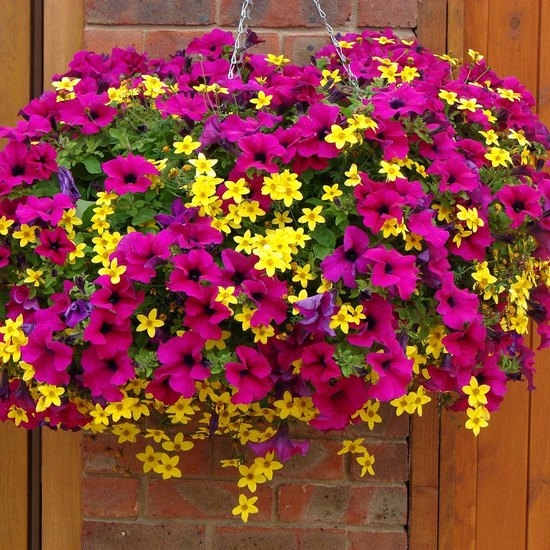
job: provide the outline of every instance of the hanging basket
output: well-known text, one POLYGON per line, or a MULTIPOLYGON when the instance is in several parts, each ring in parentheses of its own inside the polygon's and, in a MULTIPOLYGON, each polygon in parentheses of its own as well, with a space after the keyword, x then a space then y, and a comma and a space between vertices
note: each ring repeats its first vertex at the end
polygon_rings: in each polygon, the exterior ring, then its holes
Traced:
MULTIPOLYGON (((308 441, 292 439, 292 423, 304 422, 319 430, 343 430, 360 422, 373 429, 381 402, 391 402, 398 414, 418 412, 432 398, 469 414, 466 426, 478 434, 505 395, 508 381, 524 378, 532 389, 534 352, 525 343, 533 319, 544 347, 548 344, 549 209, 550 179, 544 169, 549 134, 533 112, 533 96, 514 78, 499 78, 474 51, 467 62, 432 54, 413 41, 402 40, 390 32, 350 34, 316 52, 309 66, 292 66, 284 56, 248 53, 259 38, 248 30, 238 51, 231 34, 215 29, 167 59, 152 59, 131 49, 116 49, 108 56, 79 51, 65 74, 54 77, 53 88, 23 108, 18 126, 0 131, 8 143, 0 154, 0 258, 2 290, 0 417, 28 430, 40 426, 114 433, 122 441, 133 441, 143 433, 152 436, 140 456, 146 470, 177 478, 180 451, 192 452, 193 440, 226 433, 235 438, 237 452, 226 464, 239 466, 243 490, 268 480, 289 456, 307 453, 308 441), (165 426, 176 428, 193 420, 192 437, 175 434, 165 447, 165 426)), ((352 452, 366 474, 374 474, 374 460, 361 440, 345 440, 342 452, 352 452)), ((234 512, 246 521, 256 502, 244 491, 234 512)))

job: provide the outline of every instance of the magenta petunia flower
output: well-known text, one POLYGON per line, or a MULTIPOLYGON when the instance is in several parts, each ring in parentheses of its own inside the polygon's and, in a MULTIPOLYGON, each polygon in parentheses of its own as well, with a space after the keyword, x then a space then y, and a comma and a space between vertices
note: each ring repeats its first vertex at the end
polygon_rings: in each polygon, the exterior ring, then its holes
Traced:
POLYGON ((510 228, 514 229, 520 226, 528 215, 533 218, 538 218, 542 215, 542 210, 540 202, 541 198, 540 193, 530 186, 524 184, 522 185, 505 185, 497 194, 497 198, 503 203, 505 213, 511 220, 510 228))
POLYGON ((361 409, 369 398, 367 386, 363 379, 357 376, 351 376, 347 378, 340 378, 333 384, 325 384, 317 389, 312 396, 313 402, 319 411, 319 415, 310 421, 310 424, 317 429, 325 431, 342 429, 349 424, 351 416, 361 409))
POLYGON ((56 385, 68 384, 69 380, 69 375, 67 370, 72 361, 73 353, 72 347, 60 341, 54 339, 54 332, 50 326, 42 324, 35 326, 28 336, 28 343, 21 347, 22 359, 35 367, 35 379, 40 382, 56 385))
MULTIPOLYGON (((468 368, 475 364, 475 359, 478 352, 483 349, 482 343, 486 341, 487 331, 483 324, 477 321, 475 321, 466 325, 462 330, 451 332, 444 337, 442 341, 446 349, 452 356, 452 363, 458 368, 464 367, 468 368)), ((457 381, 460 386, 468 384, 469 380, 469 371, 464 373, 462 379, 457 381)))
POLYGON ((120 156, 102 164, 102 168, 107 176, 105 180, 105 190, 112 191, 120 195, 127 193, 134 193, 147 191, 151 185, 151 179, 147 176, 157 175, 158 171, 156 167, 140 155, 134 155, 130 153, 125 157, 120 156))
POLYGON ((254 303, 257 309, 253 314, 251 318, 251 326, 268 325, 273 321, 278 324, 283 322, 286 319, 287 307, 284 297, 288 292, 286 283, 280 281, 276 278, 266 278, 262 280, 248 280, 242 283, 244 292, 254 303))
POLYGON ((79 93, 76 98, 61 102, 61 104, 58 109, 60 118, 67 124, 80 127, 81 132, 86 135, 98 133, 104 127, 110 124, 117 115, 117 110, 107 105, 109 101, 106 93, 99 95, 94 92, 89 93, 79 93))
POLYGON ((253 348, 242 345, 235 349, 239 362, 231 362, 226 364, 225 369, 226 377, 229 383, 237 389, 237 392, 232 396, 231 400, 233 404, 249 403, 260 400, 265 397, 272 387, 273 383, 269 375, 271 374, 271 367, 266 358, 253 348))
POLYGON ((321 264, 321 269, 325 278, 329 281, 336 282, 341 279, 347 287, 352 288, 357 287, 356 277, 357 273, 363 274, 367 272, 367 262, 365 254, 368 251, 369 239, 366 233, 360 229, 354 226, 347 226, 344 232, 343 244, 335 249, 333 253, 325 257, 321 264))
POLYGON ((216 300, 218 293, 217 288, 204 286, 200 296, 189 296, 185 302, 185 315, 183 325, 196 333, 204 340, 216 340, 220 339, 222 335, 222 331, 219 325, 220 323, 231 316, 231 310, 222 303, 216 300))
POLYGON ((242 177, 249 169, 254 168, 259 171, 265 171, 271 173, 278 172, 279 168, 276 160, 284 154, 284 148, 281 146, 276 137, 271 134, 265 134, 260 132, 244 137, 238 142, 238 146, 242 153, 238 157, 234 168, 230 175, 231 179, 242 177))
POLYGON ((196 386, 195 382, 204 380, 210 375, 210 371, 202 354, 204 346, 204 341, 195 334, 187 332, 180 336, 174 337, 159 345, 157 353, 160 364, 158 371, 155 376, 163 377, 165 375, 169 375, 169 383, 172 389, 187 398, 192 397, 195 392, 196 386))
POLYGON ((102 276, 95 280, 95 283, 102 285, 90 297, 90 304, 96 308, 101 308, 109 311, 123 318, 127 318, 133 314, 144 298, 144 291, 137 291, 128 278, 122 275, 119 283, 115 285, 110 280, 109 276, 102 276))
POLYGON ((441 288, 435 292, 435 297, 438 302, 436 310, 441 316, 444 324, 449 327, 455 329, 461 329, 465 323, 469 323, 481 320, 480 305, 477 295, 465 289, 458 289, 454 283, 453 274, 448 274, 443 278, 441 288))
POLYGON ((363 308, 362 314, 366 317, 360 323, 356 332, 347 335, 347 341, 353 345, 369 348, 376 343, 384 345, 391 345, 396 343, 395 333, 396 323, 396 318, 394 313, 392 304, 380 295, 374 294, 370 298, 360 301, 363 308))
POLYGON ((172 262, 174 267, 171 273, 167 284, 167 288, 175 292, 182 292, 189 296, 199 298, 203 297, 204 283, 208 283, 212 279, 220 279, 220 270, 213 258, 209 253, 201 249, 195 249, 186 253, 177 255, 172 258, 172 262))
POLYGON ((407 391, 408 386, 411 381, 413 372, 412 369, 414 362, 412 359, 408 359, 400 346, 394 344, 383 351, 368 353, 366 360, 367 364, 371 366, 374 372, 378 375, 378 379, 369 389, 369 397, 383 401, 387 401, 404 395, 407 391))
POLYGON ((124 394, 119 388, 135 377, 134 365, 128 355, 125 351, 107 346, 103 346, 100 351, 94 346, 84 350, 82 354, 81 363, 83 372, 80 376, 82 383, 90 389, 92 397, 102 397, 108 401, 118 401, 122 399, 124 394))
POLYGON ((310 381, 315 387, 319 387, 333 379, 339 378, 342 374, 340 368, 334 359, 335 346, 324 341, 320 341, 311 345, 304 347, 302 352, 300 374, 304 379, 310 381))
POLYGON ((130 328, 130 321, 128 318, 120 317, 114 312, 104 309, 94 308, 89 318, 89 322, 83 333, 83 340, 93 345, 96 350, 100 346, 106 349, 119 350, 127 351, 132 342, 132 336, 130 328))
POLYGON ((405 300, 409 298, 415 290, 418 279, 419 270, 415 264, 416 258, 411 255, 403 255, 393 249, 387 249, 380 246, 365 251, 365 258, 369 260, 372 264, 371 280, 374 285, 389 288, 392 293, 395 289, 401 299, 405 300))
POLYGON ((41 256, 48 258, 54 263, 58 265, 62 265, 64 264, 69 253, 75 250, 75 245, 68 239, 67 234, 63 228, 58 227, 53 230, 49 230, 45 229, 40 232, 39 236, 40 244, 35 248, 35 252, 41 256))
POLYGON ((16 211, 18 221, 21 223, 33 224, 40 220, 54 226, 58 224, 63 215, 63 210, 73 208, 74 204, 68 196, 62 193, 58 193, 52 197, 38 197, 31 195, 27 197, 25 201, 18 204, 16 211))

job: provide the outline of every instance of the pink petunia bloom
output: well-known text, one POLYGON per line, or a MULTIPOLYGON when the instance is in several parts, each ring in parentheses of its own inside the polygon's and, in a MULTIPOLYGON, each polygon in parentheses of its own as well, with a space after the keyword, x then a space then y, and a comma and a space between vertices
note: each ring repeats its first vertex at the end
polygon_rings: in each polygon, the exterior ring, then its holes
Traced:
POLYGON ((95 346, 105 346, 115 350, 120 350, 127 351, 132 342, 132 337, 129 318, 120 317, 114 312, 105 309, 96 308, 91 312, 89 323, 83 333, 83 340, 95 346))
POLYGON ((274 277, 261 280, 248 280, 242 283, 243 289, 245 293, 254 303, 257 309, 253 314, 251 318, 251 326, 268 325, 273 321, 278 324, 283 322, 286 318, 287 310, 287 305, 283 297, 288 293, 287 284, 274 277))
POLYGON ((83 384, 89 388, 93 397, 102 397, 108 401, 118 401, 122 399, 123 394, 119 386, 122 386, 135 377, 135 370, 132 362, 127 353, 122 350, 105 346, 100 354, 95 346, 83 350, 81 362, 83 372, 80 376, 83 384))
POLYGON ((454 284, 453 275, 449 274, 443 278, 441 288, 435 292, 435 297, 438 302, 436 310, 441 316, 444 324, 453 329, 461 329, 465 323, 470 323, 474 321, 481 321, 481 316, 479 309, 480 305, 478 297, 473 293, 465 289, 460 289, 454 284))
POLYGON ((110 280, 109 276, 102 276, 95 280, 95 283, 102 285, 90 297, 90 304, 96 308, 101 308, 110 311, 123 318, 131 316, 142 302, 144 298, 144 292, 136 290, 127 277, 123 275, 119 283, 115 285, 110 280))
POLYGON ((278 172, 279 168, 276 160, 284 154, 284 149, 274 135, 258 132, 252 135, 244 137, 237 143, 243 154, 237 156, 237 161, 234 168, 229 177, 232 179, 244 176, 248 169, 254 168, 259 171, 265 171, 271 173, 278 172))
POLYGON ((186 253, 180 254, 173 257, 172 261, 174 268, 170 274, 169 280, 166 286, 170 290, 174 292, 182 292, 189 296, 200 298, 203 296, 204 282, 208 283, 212 279, 219 279, 220 275, 220 270, 213 258, 209 253, 201 249, 194 249, 186 253))
POLYGON ((390 218, 394 218, 401 222, 403 215, 402 208, 404 205, 401 197, 395 190, 389 189, 387 185, 377 186, 380 188, 373 190, 364 189, 359 185, 354 189, 354 193, 357 199, 357 211, 363 218, 363 224, 374 233, 378 233, 386 221, 390 218))
POLYGON ((222 335, 222 331, 219 325, 221 322, 231 316, 231 310, 222 303, 216 300, 218 293, 217 288, 211 287, 202 287, 203 289, 201 296, 189 296, 185 302, 185 315, 183 325, 196 333, 204 340, 216 340, 220 339, 222 335))
MULTIPOLYGON (((479 321, 475 321, 465 326, 462 330, 452 332, 447 335, 441 340, 447 350, 452 356, 452 363, 457 368, 457 372, 463 367, 468 368, 475 364, 475 359, 478 352, 482 349, 481 344, 486 340, 487 332, 485 327, 479 321)), ((458 384, 461 386, 466 385, 469 381, 468 371, 463 373, 459 381, 457 376, 458 384)))
POLYGON ((309 422, 314 428, 325 431, 342 429, 350 423, 351 416, 361 409, 369 397, 367 385, 363 379, 357 376, 351 376, 347 378, 341 378, 334 384, 327 384, 320 387, 312 395, 313 402, 319 411, 319 415, 309 422))
POLYGON ((343 245, 336 248, 333 253, 324 258, 320 266, 324 276, 328 281, 335 282, 342 279, 345 285, 350 288, 357 288, 356 277, 357 273, 366 273, 368 263, 365 255, 368 250, 369 240, 367 234, 360 229, 354 226, 347 226, 344 232, 343 245))
POLYGON ((172 389, 186 398, 192 397, 195 392, 196 386, 195 382, 204 380, 211 374, 202 353, 205 342, 190 332, 186 332, 181 336, 174 337, 159 345, 157 355, 161 365, 158 369, 158 376, 162 377, 169 374, 169 383, 172 389))
POLYGON ((370 298, 360 301, 363 308, 362 314, 366 317, 360 323, 356 332, 347 335, 347 340, 350 344, 362 347, 369 348, 375 343, 379 343, 385 345, 390 345, 395 343, 395 317, 392 304, 387 300, 378 294, 374 294, 370 298))
POLYGON ((11 250, 9 247, 5 246, 0 246, 0 268, 4 267, 8 265, 10 260, 9 259, 11 255, 11 250))
POLYGON ((157 168, 143 157, 139 155, 134 155, 130 153, 125 157, 119 156, 102 164, 102 168, 107 176, 105 183, 105 190, 112 191, 120 195, 147 191, 151 185, 151 180, 148 176, 159 174, 157 168))
POLYGON ((169 258, 171 254, 170 246, 172 243, 172 239, 168 232, 162 231, 157 234, 150 233, 144 234, 136 231, 123 236, 111 258, 117 258, 120 266, 122 264, 126 266, 125 274, 128 279, 148 284, 156 275, 156 267, 161 264, 169 258))
POLYGON ((272 387, 273 383, 269 375, 271 374, 271 367, 266 358, 256 350, 247 346, 241 345, 236 348, 236 354, 240 362, 231 362, 226 364, 225 369, 225 374, 229 383, 238 390, 231 398, 231 402, 235 404, 243 404, 258 401, 265 397, 272 387))
POLYGON ((21 347, 22 359, 35 367, 35 378, 40 382, 56 385, 68 384, 69 380, 69 375, 67 370, 72 361, 73 351, 71 347, 64 343, 55 339, 53 331, 51 327, 43 325, 36 325, 28 336, 28 343, 21 347))
POLYGON ((323 383, 326 383, 333 379, 339 378, 342 374, 340 368, 334 359, 335 346, 326 342, 321 341, 305 347, 304 346, 301 357, 301 365, 300 374, 304 379, 309 381, 316 387, 322 387, 323 383))
POLYGON ((254 266, 258 261, 257 256, 253 255, 248 256, 229 248, 222 249, 221 256, 223 267, 221 271, 219 279, 211 279, 213 284, 217 284, 225 287, 230 286, 234 286, 236 290, 235 294, 239 294, 242 290, 242 285, 245 281, 252 280, 258 280, 261 276, 261 271, 257 270, 254 266))
POLYGON ((495 239, 492 235, 488 226, 488 221, 484 219, 485 225, 482 227, 478 227, 477 231, 474 233, 461 239, 460 246, 458 246, 456 242, 452 241, 448 243, 449 251, 459 257, 467 261, 476 260, 480 262, 484 261, 488 249, 495 239))
POLYGON ((514 229, 520 226, 527 216, 538 219, 542 213, 542 209, 540 203, 541 197, 539 192, 535 189, 527 185, 505 185, 497 194, 497 198, 503 203, 505 213, 512 221, 509 228, 514 229))
POLYGON ((101 94, 93 93, 79 93, 76 98, 62 102, 58 108, 60 117, 65 123, 74 126, 79 126, 82 133, 86 135, 98 133, 104 127, 110 124, 117 115, 117 110, 107 105, 109 100, 106 93, 101 94))
POLYGON ((372 352, 367 355, 366 361, 378 375, 378 379, 374 385, 369 388, 369 398, 378 399, 382 401, 387 401, 401 396, 406 393, 408 385, 411 381, 413 372, 412 369, 414 362, 412 359, 408 359, 400 346, 396 345, 392 345, 382 352, 372 352))
POLYGON ((371 280, 374 285, 388 288, 392 291, 396 290, 402 300, 408 299, 415 290, 418 278, 418 269, 415 264, 416 260, 415 256, 409 255, 403 255, 395 250, 379 246, 369 250, 365 254, 365 258, 369 260, 372 264, 372 269, 371 280))
POLYGON ((49 230, 45 229, 40 232, 39 236, 40 244, 35 248, 35 252, 41 256, 49 258, 54 263, 58 265, 62 265, 64 264, 69 253, 75 250, 75 244, 68 239, 66 231, 62 227, 58 227, 53 230, 49 230))
POLYGON ((23 223, 32 224, 39 220, 47 223, 53 226, 57 226, 63 215, 63 210, 73 208, 74 204, 68 196, 62 193, 58 193, 53 197, 37 197, 32 195, 28 196, 24 202, 19 203, 16 209, 17 217, 19 223, 23 223))

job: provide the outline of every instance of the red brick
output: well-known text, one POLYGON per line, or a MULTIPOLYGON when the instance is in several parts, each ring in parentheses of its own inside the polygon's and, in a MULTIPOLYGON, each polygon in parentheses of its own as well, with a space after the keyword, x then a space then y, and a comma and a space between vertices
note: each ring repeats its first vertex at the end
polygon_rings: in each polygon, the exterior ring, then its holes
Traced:
POLYGON ((144 47, 151 57, 165 57, 178 51, 184 49, 190 43, 192 39, 204 33, 200 32, 184 30, 172 30, 154 29, 154 30, 145 30, 144 47))
MULTIPOLYGON (((285 1, 255 2, 251 10, 250 25, 253 29, 257 27, 277 28, 294 27, 324 27, 324 24, 311 0, 294 0, 291 7, 285 1)), ((329 2, 324 2, 323 8, 331 25, 335 28, 346 25, 351 20, 352 0, 333 0, 329 2)), ((242 0, 221 0, 221 24, 234 27, 238 24, 241 11, 242 0)))
POLYGON ((119 550, 123 548, 130 548, 134 550, 149 550, 153 548, 163 548, 167 549, 178 548, 185 548, 185 550, 202 550, 206 549, 205 536, 205 528, 200 526, 187 526, 176 524, 164 524, 160 523, 150 524, 119 522, 114 523, 108 522, 102 522, 84 521, 82 531, 82 550, 119 550))
POLYGON ((144 51, 144 42, 145 32, 141 29, 98 28, 90 27, 86 27, 84 31, 84 49, 100 53, 110 53, 114 47, 120 47, 133 46, 139 52, 144 51))
POLYGON ((241 525, 237 527, 217 527, 212 539, 212 548, 227 550, 288 550, 297 548, 296 537, 293 530, 286 530, 278 527, 266 528, 249 527, 248 525, 241 525))
MULTIPOLYGON (((234 483, 210 479, 198 480, 173 480, 151 479, 149 483, 146 516, 152 518, 221 519, 227 519, 236 518, 231 513, 234 506, 238 504, 238 490, 236 482, 238 478, 237 476, 234 483)), ((249 521, 262 520, 266 521, 272 518, 272 488, 268 485, 260 485, 255 494, 258 498, 256 505, 259 509, 259 512, 251 516, 249 521)))
POLYGON ((347 538, 347 533, 346 529, 332 529, 318 528, 316 529, 306 529, 298 531, 298 548, 301 550, 309 550, 313 549, 318 550, 343 550, 347 548, 346 542, 347 538))
POLYGON ((347 435, 355 437, 362 437, 366 436, 390 438, 406 438, 409 434, 410 415, 404 414, 398 417, 395 413, 395 408, 388 403, 381 403, 378 413, 383 421, 374 425, 374 429, 370 430, 366 424, 362 423, 349 427, 345 430, 347 435))
POLYGON ((417 11, 417 0, 357 0, 357 23, 358 27, 391 27, 412 28, 416 27, 417 11))
POLYGON ((282 469, 275 472, 273 476, 277 479, 286 479, 290 478, 304 480, 308 479, 313 480, 344 480, 346 476, 343 456, 336 453, 343 447, 339 441, 311 439, 310 450, 306 456, 297 455, 293 457, 285 463, 282 469))
POLYGON ((407 539, 407 535, 404 529, 397 531, 350 531, 348 534, 348 540, 350 544, 349 550, 363 550, 367 549, 386 550, 407 550, 408 546, 407 539))
POLYGON ((179 0, 165 0, 161 2, 154 0, 86 0, 86 17, 88 22, 93 24, 116 25, 210 25, 214 23, 215 5, 214 0, 194 0, 183 3, 179 0))
POLYGON ((405 486, 367 486, 355 486, 350 489, 350 498, 344 519, 346 524, 365 525, 391 525, 398 526, 406 524, 407 516, 407 491, 405 486))
POLYGON ((302 65, 311 64, 311 59, 314 53, 321 47, 327 44, 330 40, 327 33, 312 35, 297 34, 285 35, 284 40, 284 47, 283 51, 286 57, 290 59, 293 63, 302 65))
POLYGON ((363 444, 367 449, 370 454, 376 459, 373 467, 375 474, 374 478, 367 473, 364 477, 360 477, 362 466, 357 463, 356 458, 361 455, 354 454, 349 456, 351 478, 355 481, 376 482, 380 482, 407 481, 409 472, 408 456, 408 446, 406 441, 386 442, 378 442, 374 443, 366 439, 363 444))
POLYGON ((279 503, 279 518, 283 521, 298 521, 302 523, 311 522, 341 523, 345 517, 350 499, 350 487, 346 485, 326 485, 301 483, 303 484, 281 484, 278 489, 279 503))
POLYGON ((97 518, 130 518, 137 517, 138 513, 138 498, 139 482, 136 478, 113 477, 97 477, 85 477, 82 481, 82 512, 84 517, 97 518))

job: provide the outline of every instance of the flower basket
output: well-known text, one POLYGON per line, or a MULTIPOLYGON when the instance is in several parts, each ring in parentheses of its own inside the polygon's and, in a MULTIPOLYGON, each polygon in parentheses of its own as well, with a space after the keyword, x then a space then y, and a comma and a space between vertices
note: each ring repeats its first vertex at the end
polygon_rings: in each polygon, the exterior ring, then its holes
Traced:
MULTIPOLYGON (((21 122, 0 132, 9 141, 0 154, 0 213, 1 343, 0 417, 28 430, 38 426, 112 433, 122 442, 151 437, 139 457, 145 469, 169 478, 181 476, 180 453, 193 452, 193 440, 224 434, 235 438, 235 452, 222 465, 236 467, 242 493, 233 511, 245 521, 257 510, 251 493, 292 455, 308 453, 308 441, 292 438, 292 424, 302 421, 319 430, 342 430, 360 422, 373 429, 381 402, 390 402, 398 415, 420 413, 430 398, 468 413, 467 425, 477 436, 504 397, 508 381, 524 378, 532 390, 534 353, 524 342, 533 319, 543 346, 548 345, 550 179, 544 169, 550 134, 533 113, 533 97, 514 77, 499 78, 474 51, 467 63, 430 52, 389 32, 350 34, 318 51, 308 66, 293 66, 282 56, 245 53, 236 75, 231 60, 233 35, 215 29, 167 59, 152 59, 131 49, 116 49, 108 56, 79 51, 65 74, 54 77, 53 88, 21 109, 21 122)), ((344 439, 342 452, 352 452, 364 475, 374 473, 374 459, 362 441, 344 439)), ((247 46, 259 40, 249 31, 247 46)))

